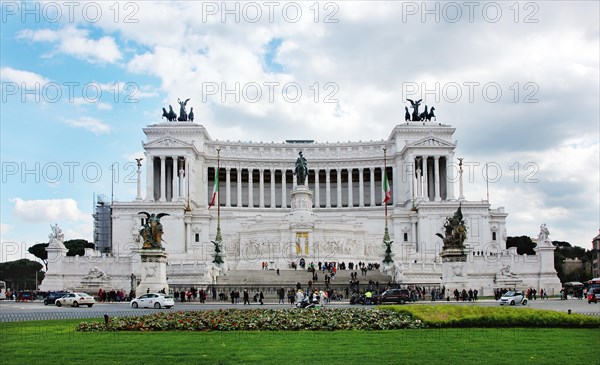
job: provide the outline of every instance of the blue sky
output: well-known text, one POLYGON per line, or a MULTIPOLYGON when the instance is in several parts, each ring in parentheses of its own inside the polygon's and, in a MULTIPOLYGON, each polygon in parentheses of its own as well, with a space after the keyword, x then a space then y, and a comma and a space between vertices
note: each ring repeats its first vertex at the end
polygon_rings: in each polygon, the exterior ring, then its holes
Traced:
POLYGON ((92 239, 93 194, 110 195, 112 186, 116 200, 135 199, 134 158, 142 155, 143 126, 160 122, 161 108, 176 103, 177 98, 191 98, 197 122, 203 123, 214 140, 282 141, 286 139, 312 139, 323 142, 387 139, 395 124, 402 122, 407 97, 435 106, 438 121, 456 126, 457 155, 474 166, 464 193, 469 200, 485 199, 484 165, 489 162, 501 175, 489 185, 492 207, 504 206, 508 214, 508 235, 537 235, 541 222, 548 225, 552 238, 589 248, 600 227, 599 196, 599 33, 597 1, 504 3, 476 2, 469 19, 469 9, 460 3, 430 2, 355 2, 279 3, 271 15, 265 3, 228 2, 226 12, 221 2, 76 3, 73 20, 64 6, 57 22, 52 3, 38 3, 38 18, 23 13, 20 2, 2 2, 0 69, 2 100, 0 116, 2 175, 0 210, 2 261, 28 257, 26 247, 46 240, 52 223, 59 222, 68 238, 92 239), (222 92, 224 88, 235 89, 237 84, 241 94, 240 101, 222 92), (291 88, 284 92, 284 85, 300 88, 303 96, 296 102, 291 88), (273 99, 268 99, 268 85, 275 85, 273 99), (102 15, 93 20, 95 7, 101 6, 102 15))

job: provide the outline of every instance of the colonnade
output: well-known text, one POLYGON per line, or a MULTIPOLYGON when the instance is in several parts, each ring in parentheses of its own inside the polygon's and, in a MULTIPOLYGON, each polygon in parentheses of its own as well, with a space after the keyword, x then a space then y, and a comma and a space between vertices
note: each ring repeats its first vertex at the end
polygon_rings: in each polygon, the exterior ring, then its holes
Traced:
POLYGON ((162 155, 160 156, 149 156, 146 165, 147 170, 146 193, 146 200, 163 202, 170 201, 182 201, 186 200, 189 193, 189 186, 185 171, 190 171, 189 160, 182 156, 168 156, 162 155))

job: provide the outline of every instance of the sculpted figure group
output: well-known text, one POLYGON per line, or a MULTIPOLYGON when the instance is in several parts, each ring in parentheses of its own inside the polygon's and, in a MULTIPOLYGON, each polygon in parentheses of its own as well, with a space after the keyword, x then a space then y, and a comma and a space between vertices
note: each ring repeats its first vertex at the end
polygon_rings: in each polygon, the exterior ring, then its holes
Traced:
POLYGON ((431 121, 432 117, 435 121, 435 116, 434 112, 435 108, 433 106, 428 110, 427 104, 423 113, 419 113, 419 107, 423 99, 421 99, 414 101, 410 99, 406 99, 411 103, 413 110, 412 116, 409 112, 408 107, 405 107, 405 121, 431 121))
POLYGON ((164 249, 161 242, 162 242, 163 227, 159 220, 164 216, 170 216, 166 213, 160 213, 156 215, 145 212, 140 212, 137 214, 142 214, 146 215, 146 222, 142 228, 140 229, 139 233, 143 240, 143 249, 164 249))
POLYGON ((178 98, 178 104, 180 105, 180 109, 179 118, 174 111, 172 105, 169 105, 169 112, 163 106, 162 110, 163 110, 162 118, 166 118, 169 122, 178 121, 194 121, 193 106, 190 110, 189 115, 186 110, 186 106, 190 98, 189 98, 184 101, 178 98))
POLYGON ((446 219, 444 226, 445 232, 444 236, 439 233, 435 233, 438 237, 442 238, 443 242, 443 249, 464 249, 464 244, 463 244, 466 239, 467 230, 464 222, 462 213, 461 206, 459 206, 453 217, 446 219))

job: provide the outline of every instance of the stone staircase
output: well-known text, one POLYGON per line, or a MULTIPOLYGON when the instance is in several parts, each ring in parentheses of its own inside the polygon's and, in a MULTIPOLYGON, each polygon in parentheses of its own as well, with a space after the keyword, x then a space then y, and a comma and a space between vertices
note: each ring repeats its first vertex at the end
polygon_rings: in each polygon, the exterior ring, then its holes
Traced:
MULTIPOLYGON (((300 282, 303 287, 307 285, 308 281, 312 279, 312 273, 305 270, 288 270, 281 270, 278 276, 276 270, 236 270, 227 271, 225 275, 218 276, 216 284, 220 286, 242 286, 246 285, 251 286, 273 286, 295 287, 296 283, 300 282)), ((367 272, 367 275, 361 275, 361 271, 357 271, 357 278, 361 284, 368 284, 369 280, 385 285, 392 280, 391 276, 383 274, 379 271, 373 270, 367 272)), ((331 286, 348 285, 351 278, 351 270, 338 270, 333 280, 331 280, 331 286)), ((324 285, 325 275, 322 271, 317 271, 318 280, 314 284, 315 286, 324 285)))

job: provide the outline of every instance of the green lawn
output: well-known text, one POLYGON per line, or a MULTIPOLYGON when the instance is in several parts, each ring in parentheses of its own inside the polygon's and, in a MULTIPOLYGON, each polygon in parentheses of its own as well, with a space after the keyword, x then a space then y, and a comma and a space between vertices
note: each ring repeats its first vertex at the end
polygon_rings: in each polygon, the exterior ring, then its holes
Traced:
POLYGON ((293 332, 110 332, 84 333, 75 331, 75 326, 82 320, 9 323, 0 323, 1 359, 21 359, 33 364, 52 364, 65 363, 65 357, 73 357, 72 363, 99 364, 175 364, 315 364, 325 362, 329 364, 462 364, 547 364, 551 363, 598 364, 598 357, 591 356, 600 345, 600 329, 538 329, 534 328, 440 329, 377 331, 293 332))

